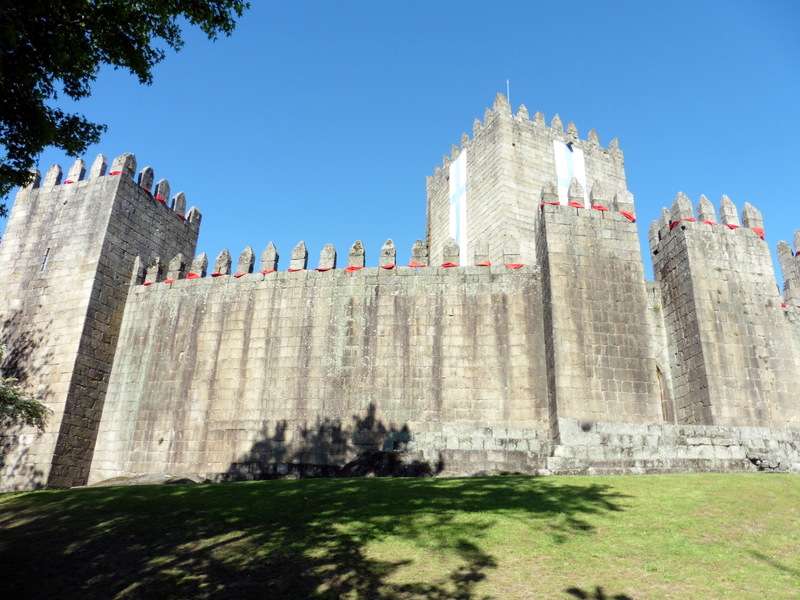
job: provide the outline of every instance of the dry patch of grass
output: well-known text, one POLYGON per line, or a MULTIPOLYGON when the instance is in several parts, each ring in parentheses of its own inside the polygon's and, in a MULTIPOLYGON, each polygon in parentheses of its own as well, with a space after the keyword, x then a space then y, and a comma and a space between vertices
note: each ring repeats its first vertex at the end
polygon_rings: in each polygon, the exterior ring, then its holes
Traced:
POLYGON ((800 598, 800 477, 779 475, 705 475, 678 476, 437 479, 349 479, 282 481, 205 485, 168 485, 37 492, 0 495, 0 572, 5 596, 15 598, 338 598, 460 600, 500 598, 624 600, 706 598, 707 599, 800 598))

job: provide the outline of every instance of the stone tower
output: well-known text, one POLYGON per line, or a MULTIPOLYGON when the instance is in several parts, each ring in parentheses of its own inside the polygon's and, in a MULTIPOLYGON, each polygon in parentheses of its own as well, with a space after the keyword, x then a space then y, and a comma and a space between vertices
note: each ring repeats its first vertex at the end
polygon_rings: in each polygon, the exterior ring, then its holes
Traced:
MULTIPOLYGON (((689 198, 679 193, 670 210, 650 227, 649 236, 656 280, 662 295, 664 326, 669 343, 676 416, 678 423, 723 426, 746 424, 759 427, 797 427, 800 422, 800 405, 797 401, 797 391, 800 386, 800 341, 797 334, 795 306, 788 306, 779 293, 768 246, 764 240, 764 227, 761 212, 745 203, 741 216, 729 198, 723 195, 718 216, 712 204, 702 195, 695 212, 689 198)), ((794 301, 793 290, 797 282, 790 265, 793 254, 785 242, 780 249, 787 282, 787 301, 794 301)))
POLYGON ((42 180, 37 172, 34 183, 18 192, 0 248, 0 267, 4 275, 0 295, 0 320, 3 343, 8 347, 3 371, 14 375, 53 411, 44 434, 22 426, 3 431, 0 470, 7 489, 79 485, 86 482, 125 305, 132 276, 139 277, 144 265, 165 257, 194 255, 201 217, 195 207, 187 212, 184 194, 177 194, 169 207, 169 184, 165 179, 154 185, 153 169, 145 167, 136 178, 136 159, 131 153, 118 157, 107 174, 107 158, 98 155, 87 176, 84 161, 77 160, 62 182, 62 168, 55 164, 42 180))
POLYGON ((612 196, 626 188, 623 155, 614 139, 607 148, 601 147, 596 131, 590 130, 587 140, 579 139, 576 126, 570 122, 565 130, 557 114, 548 127, 541 112, 531 120, 524 104, 514 116, 506 96, 498 94, 491 110, 487 109, 483 123, 476 119, 472 141, 464 133, 460 148, 453 146, 452 153, 427 181, 427 234, 432 264, 442 264, 445 246, 452 237, 460 247, 460 265, 472 264, 476 253, 475 241, 480 240, 478 255, 499 263, 503 254, 518 255, 522 263, 533 264, 535 257, 535 229, 542 193, 552 190, 562 204, 568 204, 570 183, 574 180, 579 183, 588 203, 592 190, 599 184, 612 196))

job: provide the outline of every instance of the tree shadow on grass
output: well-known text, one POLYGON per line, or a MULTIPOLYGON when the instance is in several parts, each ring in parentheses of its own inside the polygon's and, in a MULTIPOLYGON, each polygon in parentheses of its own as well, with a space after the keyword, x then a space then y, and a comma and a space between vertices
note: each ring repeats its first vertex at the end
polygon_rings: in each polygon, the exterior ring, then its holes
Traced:
POLYGON ((555 479, 524 477, 495 477, 468 479, 306 479, 229 484, 120 487, 32 493, 0 499, 0 575, 5 595, 16 598, 326 598, 473 600, 481 598, 479 586, 498 562, 487 550, 487 535, 500 513, 526 520, 559 521, 559 536, 586 535, 592 532, 591 515, 623 510, 622 497, 605 484, 569 485, 555 479), (441 562, 441 569, 430 577, 430 566, 413 561, 420 547, 441 562))
POLYGON ((748 553, 755 558, 767 564, 778 571, 789 575, 800 580, 800 569, 786 565, 758 551, 751 550, 748 553))
POLYGON ((606 594, 602 587, 598 586, 591 592, 577 588, 570 588, 564 591, 572 596, 581 600, 634 600, 630 596, 623 594, 619 594, 611 596, 606 594))

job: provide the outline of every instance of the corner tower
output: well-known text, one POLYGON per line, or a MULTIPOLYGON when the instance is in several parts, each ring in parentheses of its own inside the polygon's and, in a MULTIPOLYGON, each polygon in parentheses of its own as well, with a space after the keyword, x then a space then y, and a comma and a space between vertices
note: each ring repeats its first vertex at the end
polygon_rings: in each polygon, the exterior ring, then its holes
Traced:
POLYGON ((569 187, 574 177, 585 191, 587 201, 596 184, 600 184, 612 195, 626 188, 623 155, 615 138, 606 149, 600 146, 597 133, 591 129, 586 140, 580 140, 574 123, 567 124, 566 132, 557 114, 548 127, 543 114, 537 113, 531 121, 524 104, 514 116, 505 95, 498 94, 492 109, 487 109, 483 123, 475 119, 472 140, 464 133, 460 147, 453 146, 451 156, 444 156, 443 162, 427 180, 427 234, 432 264, 442 263, 446 243, 453 237, 460 247, 460 265, 473 264, 476 243, 487 250, 490 260, 499 262, 504 253, 519 254, 520 262, 533 264, 535 257, 535 230, 542 193, 557 182, 557 194, 562 204, 568 204, 569 187))
POLYGON ((43 434, 20 425, 0 432, 0 478, 8 489, 30 489, 44 486, 65 487, 86 483, 134 263, 177 254, 194 255, 201 217, 195 207, 187 212, 184 194, 177 194, 169 205, 169 183, 164 179, 154 185, 153 169, 146 167, 136 176, 136 159, 131 153, 118 157, 107 174, 107 159, 100 154, 86 177, 85 161, 78 159, 62 182, 62 167, 53 165, 41 183, 38 172, 33 183, 17 194, 0 247, 0 268, 4 274, 0 289, 0 340, 8 349, 3 371, 18 377, 28 390, 44 401, 53 412, 43 434))
POLYGON ((713 206, 705 196, 700 196, 696 213, 689 199, 682 192, 676 198, 670 210, 665 209, 660 220, 653 223, 649 233, 655 276, 663 301, 663 318, 671 353, 671 368, 677 423, 693 425, 744 426, 796 429, 800 423, 800 406, 797 401, 797 391, 800 386, 800 346, 798 342, 797 309, 794 305, 796 281, 792 264, 793 254, 787 244, 781 244, 780 251, 787 281, 787 302, 783 300, 778 290, 769 249, 764 239, 764 227, 761 212, 745 203, 740 221, 738 210, 727 196, 722 197, 718 218, 713 206))

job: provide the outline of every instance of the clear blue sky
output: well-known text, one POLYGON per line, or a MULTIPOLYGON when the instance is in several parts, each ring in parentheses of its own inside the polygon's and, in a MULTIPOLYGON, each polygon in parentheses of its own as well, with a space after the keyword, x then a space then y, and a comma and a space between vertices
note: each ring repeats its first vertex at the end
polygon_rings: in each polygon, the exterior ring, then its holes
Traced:
MULTIPOLYGON (((536 2, 532 1, 274 2, 255 0, 232 36, 212 43, 197 32, 188 32, 186 48, 156 67, 154 85, 145 88, 127 73, 104 70, 96 81, 93 97, 77 105, 87 116, 110 127, 102 142, 84 156, 89 164, 99 151, 111 158, 129 150, 137 155, 139 168, 149 165, 204 213, 199 248, 213 258, 225 247, 236 257, 247 244, 259 255, 270 240, 276 243, 286 269, 291 248, 304 239, 314 268, 323 244, 335 243, 342 263, 351 244, 360 238, 366 246, 368 266, 376 264, 381 244, 389 237, 396 241, 400 263, 407 261, 412 242, 425 236, 425 178, 480 117, 509 80, 511 105, 576 123, 582 139, 595 127, 604 146, 616 136, 625 154, 628 187, 635 195, 641 236, 680 190, 694 202, 704 193, 716 204, 727 193, 739 208, 748 201, 764 212, 767 240, 772 248, 800 227, 797 181, 800 164, 800 2, 536 2)), ((68 168, 72 159, 48 150, 39 163, 43 171, 55 161, 68 168)))

